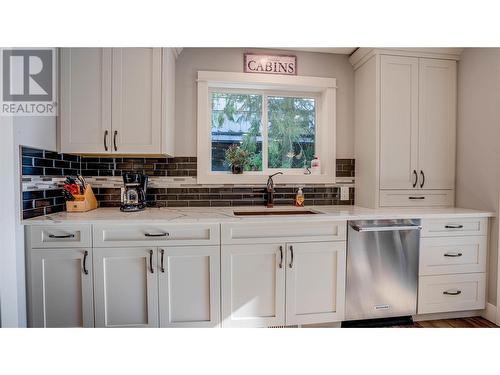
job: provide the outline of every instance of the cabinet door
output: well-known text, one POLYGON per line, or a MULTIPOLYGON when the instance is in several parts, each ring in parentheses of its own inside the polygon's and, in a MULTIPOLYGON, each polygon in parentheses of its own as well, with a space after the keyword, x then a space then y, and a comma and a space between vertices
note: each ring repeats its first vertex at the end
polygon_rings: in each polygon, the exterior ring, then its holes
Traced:
POLYGON ((158 257, 160 322, 160 327, 215 327, 219 325, 220 319, 220 251, 218 246, 184 246, 182 247, 172 247, 160 248, 158 257))
POLYGON ((283 244, 253 244, 251 245, 223 245, 221 264, 223 327, 264 327, 284 325, 285 321, 285 249, 283 244))
POLYGON ((162 133, 161 137, 162 145, 162 154, 174 156, 175 150, 175 86, 176 56, 173 48, 163 48, 162 75, 162 133))
POLYGON ((61 92, 60 99, 61 107, 60 120, 61 152, 70 153, 104 153, 111 152, 111 49, 101 48, 62 48, 61 53, 61 71, 60 78, 61 92))
POLYGON ((319 242, 315 243, 287 243, 286 276, 286 325, 333 322, 343 320, 344 316, 346 257, 346 242, 319 242))
POLYGON ((113 100, 112 104, 113 152, 121 154, 161 154, 161 125, 162 121, 161 98, 161 92, 162 72, 161 68, 162 58, 160 48, 119 48, 113 50, 113 100))
POLYGON ((416 178, 415 174, 418 172, 417 160, 418 144, 418 58, 387 56, 381 56, 380 109, 380 189, 412 189, 416 178))
POLYGON ((93 295, 92 286, 92 249, 63 249, 37 249, 31 251, 30 262, 30 268, 31 302, 30 306, 31 326, 36 327, 94 327, 93 295))
POLYGON ((419 169, 424 174, 420 176, 420 185, 425 177, 424 189, 454 189, 455 167, 456 112, 456 62, 447 60, 425 59, 420 59, 419 86, 419 169))
POLYGON ((96 327, 158 327, 158 294, 156 258, 156 249, 152 248, 95 248, 94 253, 94 273, 95 315, 96 327))

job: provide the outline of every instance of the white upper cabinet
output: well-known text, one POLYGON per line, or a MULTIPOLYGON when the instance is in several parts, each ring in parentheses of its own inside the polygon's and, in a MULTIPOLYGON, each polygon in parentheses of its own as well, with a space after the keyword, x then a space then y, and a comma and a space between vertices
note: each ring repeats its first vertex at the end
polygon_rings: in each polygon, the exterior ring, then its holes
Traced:
POLYGON ((380 137, 380 189, 408 189, 412 187, 416 177, 418 166, 417 156, 418 148, 418 58, 394 56, 382 56, 381 60, 380 137))
POLYGON ((453 189, 455 177, 456 115, 456 62, 447 60, 420 59, 419 64, 419 167, 420 179, 419 183, 423 189, 453 189))
POLYGON ((361 206, 374 207, 451 206, 454 200, 456 120, 456 61, 458 57, 453 51, 439 50, 364 50, 353 54, 350 59, 355 68, 355 115, 356 203, 361 206))
POLYGON ((61 151, 69 153, 111 153, 111 106, 112 54, 111 49, 103 48, 62 48, 61 53, 61 65, 60 125, 61 151))
POLYGON ((145 48, 89 49, 74 48, 61 50, 61 116, 60 120, 61 152, 92 154, 132 154, 173 155, 175 66, 175 52, 171 49, 145 48))
POLYGON ((112 118, 113 140, 113 151, 121 153, 131 154, 140 153, 138 154, 160 153, 161 147, 161 49, 153 48, 118 48, 113 50, 113 87, 112 118))

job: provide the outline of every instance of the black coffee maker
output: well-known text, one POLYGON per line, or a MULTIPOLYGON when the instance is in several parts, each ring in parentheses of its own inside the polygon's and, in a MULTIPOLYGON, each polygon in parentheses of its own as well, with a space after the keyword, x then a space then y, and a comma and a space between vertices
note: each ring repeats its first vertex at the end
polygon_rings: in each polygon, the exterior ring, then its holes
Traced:
POLYGON ((147 186, 148 176, 141 173, 124 173, 123 178, 124 186, 122 196, 122 202, 120 210, 124 212, 129 212, 140 211, 146 208, 146 192, 147 186))

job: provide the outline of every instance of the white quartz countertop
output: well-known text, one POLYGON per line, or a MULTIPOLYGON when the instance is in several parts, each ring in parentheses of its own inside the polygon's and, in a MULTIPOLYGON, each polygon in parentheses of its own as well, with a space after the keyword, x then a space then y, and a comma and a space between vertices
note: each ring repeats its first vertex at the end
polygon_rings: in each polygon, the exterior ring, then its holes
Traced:
POLYGON ((249 221, 256 222, 273 221, 322 220, 326 219, 349 220, 396 219, 414 218, 418 219, 455 217, 459 218, 474 217, 491 217, 495 215, 491 212, 458 208, 394 208, 372 209, 356 206, 310 206, 302 209, 318 212, 318 215, 235 216, 232 211, 268 211, 299 210, 294 207, 280 206, 270 209, 252 206, 254 207, 230 207, 218 208, 214 207, 200 208, 149 208, 140 212, 122 212, 117 208, 100 208, 84 213, 62 212, 25 220, 21 223, 25 225, 69 224, 76 223, 82 224, 127 223, 161 222, 184 223, 194 223, 198 222, 215 223, 249 221))

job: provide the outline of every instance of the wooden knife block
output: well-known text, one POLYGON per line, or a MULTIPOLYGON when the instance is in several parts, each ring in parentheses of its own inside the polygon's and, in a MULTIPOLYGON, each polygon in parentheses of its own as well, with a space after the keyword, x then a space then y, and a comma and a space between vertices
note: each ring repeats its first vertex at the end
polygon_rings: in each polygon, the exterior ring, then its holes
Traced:
POLYGON ((85 189, 84 194, 78 195, 74 195, 75 200, 66 202, 66 207, 68 212, 84 212, 92 210, 97 208, 98 204, 94 194, 90 185, 91 184, 87 184, 85 189))

